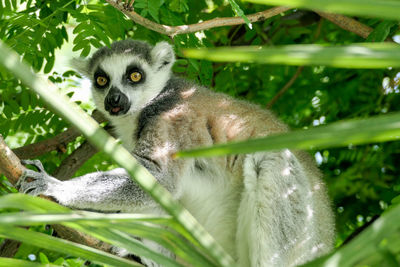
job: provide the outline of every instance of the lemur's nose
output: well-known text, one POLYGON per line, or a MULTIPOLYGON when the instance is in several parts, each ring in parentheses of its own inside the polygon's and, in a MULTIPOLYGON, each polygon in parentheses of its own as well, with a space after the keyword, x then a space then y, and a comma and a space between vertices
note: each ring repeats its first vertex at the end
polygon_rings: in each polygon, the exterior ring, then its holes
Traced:
POLYGON ((104 109, 110 113, 110 115, 121 115, 126 114, 130 107, 130 102, 127 96, 117 88, 116 87, 112 87, 108 93, 104 100, 104 109))
POLYGON ((121 96, 120 98, 120 94, 116 94, 111 97, 112 103, 113 104, 118 104, 120 100, 121 96))

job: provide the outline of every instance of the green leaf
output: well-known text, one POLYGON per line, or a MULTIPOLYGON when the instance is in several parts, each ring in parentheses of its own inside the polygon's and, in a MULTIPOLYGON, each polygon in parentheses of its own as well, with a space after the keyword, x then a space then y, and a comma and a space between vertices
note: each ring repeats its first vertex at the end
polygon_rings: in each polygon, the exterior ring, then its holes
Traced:
POLYGON ((236 0, 228 0, 232 8, 232 9, 236 15, 242 17, 247 26, 251 29, 252 29, 252 25, 250 21, 244 13, 242 9, 240 7, 235 1, 236 0))
POLYGON ((0 209, 10 208, 17 209, 25 210, 43 212, 41 211, 54 212, 67 212, 71 210, 67 208, 48 200, 27 195, 21 194, 8 194, 1 197, 0 205, 0 209))
POLYGON ((134 3, 134 8, 142 9, 147 7, 147 4, 148 0, 136 0, 134 3))
MULTIPOLYGON (((145 238, 156 242, 169 249, 182 259, 194 265, 201 263, 206 266, 214 265, 187 241, 175 233, 182 233, 180 228, 169 216, 157 217, 153 215, 131 214, 108 214, 80 211, 71 211, 68 213, 45 213, 43 210, 42 213, 23 212, 0 214, 0 226, 18 225, 19 226, 23 225, 27 226, 47 223, 48 224, 61 224, 87 233, 97 237, 102 240, 127 249, 140 256, 150 257, 149 253, 153 253, 135 241, 133 241, 134 244, 127 245, 133 240, 126 240, 126 237, 120 237, 116 236, 117 233, 104 232, 104 229, 110 228, 128 233, 138 237, 145 238), (167 229, 161 228, 157 224, 167 227, 167 229), (174 229, 175 232, 170 231, 169 228, 174 229)), ((157 257, 163 265, 171 265, 171 261, 157 255, 150 256, 152 258, 157 257)), ((24 199, 14 199, 14 201, 19 201, 24 199)), ((4 199, 0 197, 0 202, 4 199)), ((187 235, 186 231, 183 235, 187 235)))
POLYGON ((168 6, 170 10, 171 10, 175 12, 180 13, 187 12, 189 9, 188 5, 186 0, 171 0, 168 6))
POLYGON ((21 93, 21 108, 22 106, 23 110, 27 110, 29 106, 30 102, 30 92, 27 91, 29 90, 23 90, 21 93))
POLYGON ((397 24, 397 22, 389 21, 382 21, 369 35, 366 41, 371 42, 383 42, 388 36, 390 32, 390 29, 397 24))
POLYGON ((80 55, 80 57, 87 57, 89 55, 91 48, 89 43, 82 51, 80 55))
POLYGON ((90 24, 86 21, 84 21, 74 28, 73 33, 76 34, 80 32, 85 30, 89 25, 90 24))
POLYGON ((213 74, 213 66, 211 62, 207 61, 201 61, 200 64, 201 71, 199 73, 200 80, 203 86, 211 86, 212 82, 213 74))
POLYGON ((62 25, 61 32, 61 33, 64 39, 68 42, 68 34, 65 27, 63 26, 62 25))
POLYGON ((85 258, 97 263, 110 265, 115 266, 142 266, 136 263, 96 249, 86 246, 78 244, 65 240, 57 238, 44 234, 31 231, 16 227, 6 226, 0 226, 0 236, 4 238, 8 238, 54 251, 62 251, 67 254, 70 254, 79 257, 85 258))
POLYGON ((49 73, 52 69, 54 65, 55 61, 55 57, 53 56, 49 56, 51 57, 46 58, 47 62, 44 69, 44 73, 49 73))
POLYGON ((381 142, 400 139, 400 112, 392 114, 383 115, 361 120, 354 120, 334 123, 325 126, 321 126, 306 130, 299 130, 278 135, 273 135, 268 137, 239 142, 216 145, 208 148, 202 148, 186 151, 181 151, 176 154, 177 157, 207 157, 243 153, 250 153, 260 151, 283 149, 309 149, 335 147, 350 145, 355 145, 368 143, 381 142))
POLYGON ((391 202, 393 204, 400 204, 400 195, 398 195, 398 196, 392 199, 391 202))
POLYGON ((259 46, 245 47, 233 47, 189 49, 184 49, 183 54, 188 57, 199 59, 205 59, 213 61, 238 62, 248 62, 268 64, 305 65, 323 65, 341 68, 377 68, 400 67, 400 46, 392 43, 363 43, 344 46, 303 45, 288 45, 272 47, 263 47, 259 46))
POLYGON ((81 39, 83 40, 79 40, 79 42, 73 47, 72 51, 77 51, 83 49, 87 46, 89 45, 87 41, 85 40, 87 39, 81 39))
POLYGON ((22 260, 18 259, 8 258, 0 257, 0 267, 8 267, 12 266, 25 267, 51 267, 60 266, 58 265, 48 264, 44 265, 40 263, 29 261, 22 260))
POLYGON ((159 18, 158 13, 159 15, 159 10, 162 4, 163 4, 163 0, 148 0, 148 11, 151 16, 159 23, 159 18))
POLYGON ((109 227, 97 228, 99 227, 86 227, 84 226, 79 229, 82 230, 86 233, 91 235, 101 240, 112 244, 119 247, 126 249, 133 254, 151 259, 162 266, 171 267, 184 267, 179 262, 157 252, 153 251, 144 245, 144 244, 133 237, 127 234, 109 227))
POLYGON ((40 262, 43 264, 47 264, 50 263, 47 257, 44 253, 40 252, 39 255, 40 262))
POLYGON ((93 38, 89 39, 91 44, 95 47, 98 48, 102 47, 103 45, 96 39, 93 38))
POLYGON ((399 20, 400 18, 400 1, 390 0, 367 0, 369 1, 361 0, 326 0, 322 1, 318 0, 243 0, 245 1, 260 4, 272 5, 287 6, 299 8, 306 8, 314 10, 328 11, 328 12, 371 17, 383 18, 399 20))
POLYGON ((86 8, 90 10, 95 10, 99 11, 104 12, 104 7, 99 5, 95 5, 89 4, 84 6, 86 7, 86 8))

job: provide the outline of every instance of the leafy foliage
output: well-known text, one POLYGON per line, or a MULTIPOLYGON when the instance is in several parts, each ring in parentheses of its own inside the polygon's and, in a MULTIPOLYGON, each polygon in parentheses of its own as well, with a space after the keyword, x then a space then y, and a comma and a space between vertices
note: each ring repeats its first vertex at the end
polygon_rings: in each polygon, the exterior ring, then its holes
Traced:
MULTIPOLYGON (((252 24, 252 29, 244 25, 216 28, 203 32, 175 36, 172 40, 134 23, 108 4, 100 1, 59 0, 51 1, 3 0, 0 4, 0 38, 22 56, 36 72, 44 74, 61 87, 72 86, 77 87, 77 74, 58 69, 57 51, 65 45, 72 44, 71 48, 84 58, 100 46, 109 45, 112 41, 127 38, 143 39, 153 44, 162 40, 170 41, 175 46, 178 58, 173 70, 178 74, 187 77, 221 92, 265 106, 281 89, 296 71, 298 67, 283 65, 266 65, 238 62, 237 58, 232 58, 230 63, 215 63, 203 60, 185 58, 182 52, 183 48, 212 48, 222 46, 264 45, 268 47, 283 45, 304 45, 341 46, 364 42, 362 38, 320 18, 317 14, 310 11, 298 9, 252 24)), ((299 77, 272 107, 273 111, 294 129, 306 129, 348 119, 360 119, 400 111, 400 76, 398 68, 366 69, 343 69, 329 67, 318 65, 304 67, 299 77)), ((400 187, 400 147, 399 142, 393 142, 352 145, 340 148, 324 148, 311 150, 324 175, 337 217, 337 246, 341 245, 354 232, 399 203, 400 187)), ((30 91, 10 73, 0 68, 0 132, 12 147, 22 146, 52 137, 65 130, 68 124, 45 108, 42 100, 30 91)), ((244 3, 237 1, 137 0, 133 3, 135 11, 145 18, 166 25, 191 24, 218 17, 231 17, 234 13, 240 16, 264 10, 267 6, 244 3)), ((399 36, 399 14, 397 1, 380 1, 336 0, 328 2, 347 14, 368 15, 357 19, 374 29, 366 41, 379 43, 399 36), (354 4, 357 8, 348 8, 354 4)), ((27 260, 29 254, 36 254, 36 262, 60 264, 67 262, 71 266, 78 266, 82 260, 63 253, 53 254, 47 251, 24 243, 17 256, 27 260)), ((371 252, 371 260, 366 259, 363 263, 377 266, 400 260, 398 247, 396 240, 388 239, 389 244, 375 253, 371 252)), ((85 139, 79 138, 67 146, 66 151, 54 151, 40 158, 51 173, 85 139)), ((100 169, 108 169, 113 164, 99 155, 94 157, 78 171, 77 175, 100 169)), ((12 190, 1 177, 0 195, 6 194, 12 190)), ((34 230, 52 234, 43 227, 35 226, 34 230)), ((320 3, 310 0, 302 3, 320 3)), ((325 1, 322 8, 328 7, 325 1)), ((336 131, 332 128, 333 137, 336 131)))

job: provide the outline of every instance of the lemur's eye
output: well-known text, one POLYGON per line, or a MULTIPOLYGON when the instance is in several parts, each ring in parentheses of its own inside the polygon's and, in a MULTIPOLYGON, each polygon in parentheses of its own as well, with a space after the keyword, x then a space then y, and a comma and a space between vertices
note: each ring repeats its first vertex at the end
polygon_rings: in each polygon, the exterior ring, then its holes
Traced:
POLYGON ((130 75, 130 80, 133 82, 139 82, 142 78, 142 76, 140 72, 134 71, 136 72, 132 72, 130 75))
POLYGON ((97 84, 100 86, 104 86, 106 85, 108 81, 106 77, 100 76, 99 75, 96 79, 97 84))

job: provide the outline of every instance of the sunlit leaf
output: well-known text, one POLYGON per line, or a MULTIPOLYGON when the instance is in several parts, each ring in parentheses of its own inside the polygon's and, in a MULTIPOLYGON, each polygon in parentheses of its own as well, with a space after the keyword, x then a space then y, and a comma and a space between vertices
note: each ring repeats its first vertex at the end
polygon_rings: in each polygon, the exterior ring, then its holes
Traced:
POLYGON ((44 265, 40 263, 29 261, 22 260, 18 259, 8 258, 0 257, 0 267, 8 267, 12 266, 25 267, 41 267, 45 266, 47 267, 51 267, 60 266, 51 264, 44 265))
POLYGON ((137 255, 153 258, 157 258, 160 263, 166 266, 173 264, 170 259, 165 258, 151 252, 141 244, 137 244, 137 240, 133 240, 134 244, 126 244, 124 243, 133 243, 124 237, 119 237, 119 233, 104 232, 104 229, 111 229, 119 230, 132 235, 154 241, 171 250, 182 259, 191 264, 201 264, 209 266, 214 264, 193 246, 189 240, 183 238, 188 236, 188 233, 183 230, 170 216, 159 216, 139 214, 128 214, 124 213, 114 214, 107 214, 82 211, 73 211, 46 200, 22 194, 11 194, 0 197, 0 208, 17 208, 25 210, 27 212, 21 212, 0 214, 0 226, 27 226, 45 224, 61 224, 87 233, 97 237, 100 239, 130 250, 137 255), (114 241, 109 241, 112 236, 114 241), (63 209, 54 208, 59 206, 63 209))
POLYGON ((244 13, 242 9, 240 7, 235 1, 236 0, 228 0, 228 1, 232 7, 232 9, 235 13, 238 16, 242 17, 245 22, 250 29, 252 29, 252 25, 250 21, 244 13))
POLYGON ((142 266, 134 262, 116 256, 93 248, 78 244, 65 240, 53 237, 45 234, 39 233, 16 227, 8 226, 0 226, 0 237, 12 239, 29 244, 55 251, 63 251, 64 253, 92 260, 94 262, 116 266, 142 266))
POLYGON ((309 149, 335 147, 387 141, 400 139, 400 113, 393 113, 395 114, 383 115, 361 120, 354 120, 350 121, 333 123, 325 126, 321 126, 306 130, 299 130, 287 133, 256 139, 241 142, 222 144, 207 148, 202 148, 186 151, 181 151, 176 154, 177 157, 206 157, 242 153, 250 153, 260 151, 282 149, 288 148, 297 149, 309 149))
POLYGON ((390 29, 396 25, 397 23, 398 22, 384 20, 380 23, 379 24, 369 35, 367 39, 367 41, 372 42, 383 42, 388 36, 390 32, 390 29))
POLYGON ((192 58, 223 62, 248 62, 268 64, 305 65, 323 65, 342 68, 375 68, 400 67, 400 46, 389 43, 365 43, 363 44, 356 44, 345 46, 302 45, 290 45, 270 47, 253 46, 249 47, 233 47, 186 49, 182 50, 185 56, 192 58))

